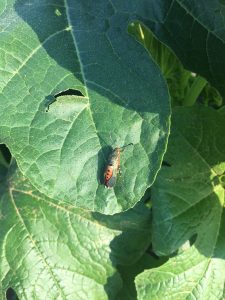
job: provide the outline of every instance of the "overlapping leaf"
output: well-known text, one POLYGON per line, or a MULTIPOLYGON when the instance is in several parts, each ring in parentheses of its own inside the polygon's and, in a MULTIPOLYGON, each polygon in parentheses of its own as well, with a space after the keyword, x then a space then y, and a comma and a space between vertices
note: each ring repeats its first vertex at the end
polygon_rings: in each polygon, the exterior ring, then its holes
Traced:
POLYGON ((0 91, 0 140, 8 145, 21 170, 41 192, 48 196, 67 201, 80 207, 111 214, 130 208, 141 198, 147 187, 151 185, 160 166, 167 140, 170 116, 167 89, 159 70, 142 46, 127 32, 128 24, 135 18, 136 8, 131 5, 129 10, 124 11, 124 7, 118 7, 116 1, 61 1, 43 0, 39 1, 15 0, 5 3, 1 11, 0 28, 0 40, 1 44, 0 57, 1 78, 0 91), (123 152, 121 159, 123 176, 118 178, 116 188, 109 190, 101 186, 104 170, 111 147, 122 146, 128 143, 135 144, 123 152), (58 94, 60 95, 54 103, 50 104, 58 94))
POLYGON ((4 294, 8 287, 13 287, 20 299, 115 299, 122 286, 122 282, 119 274, 113 266, 117 264, 130 263, 139 259, 148 246, 150 234, 149 230, 150 212, 142 207, 126 212, 123 219, 119 215, 111 217, 103 216, 99 214, 91 214, 84 210, 76 208, 61 201, 54 201, 37 192, 18 171, 14 169, 14 173, 9 179, 1 198, 0 216, 0 254, 1 258, 0 265, 1 293, 5 299, 4 294), (128 245, 131 253, 125 258, 128 245), (126 244, 127 234, 131 240, 126 244))
POLYGON ((143 11, 143 5, 139 6, 141 16, 143 16, 143 20, 160 40, 169 45, 180 59, 186 68, 203 76, 220 91, 223 96, 225 95, 225 79, 224 70, 225 42, 225 5, 224 1, 214 0, 216 1, 204 0, 195 1, 193 0, 163 0, 161 1, 150 1, 148 8, 143 11))
POLYGON ((153 227, 154 225, 154 234, 153 238, 156 250, 163 254, 170 254, 182 245, 185 241, 193 235, 198 232, 198 228, 209 214, 215 204, 210 198, 215 196, 221 204, 224 200, 222 194, 223 188, 220 179, 223 175, 225 168, 225 140, 223 139, 225 110, 216 111, 208 108, 200 107, 195 107, 191 109, 179 109, 175 110, 173 121, 173 127, 171 132, 169 148, 165 158, 167 165, 162 168, 152 191, 154 216, 153 227), (221 194, 216 196, 215 193, 221 194))
POLYGON ((153 245, 156 252, 160 254, 170 254, 183 244, 187 239, 191 239, 191 244, 196 239, 192 247, 173 258, 163 266, 158 269, 146 271, 137 277, 136 283, 139 299, 186 299, 193 296, 198 299, 222 299, 225 277, 224 267, 225 249, 224 231, 225 227, 224 208, 224 189, 220 179, 224 172, 225 166, 225 142, 223 135, 225 128, 224 122, 225 110, 217 111, 202 107, 195 107, 191 109, 180 108, 174 111, 173 125, 169 143, 168 151, 165 157, 166 166, 162 168, 153 189, 153 245))
POLYGON ((156 267, 161 265, 166 262, 167 259, 163 258, 155 258, 149 255, 150 254, 146 254, 142 256, 140 260, 133 264, 128 266, 119 266, 119 270, 123 280, 123 287, 120 292, 118 296, 118 300, 136 300, 137 298, 137 293, 134 280, 137 275, 142 272, 146 269, 151 268, 156 268, 156 267))

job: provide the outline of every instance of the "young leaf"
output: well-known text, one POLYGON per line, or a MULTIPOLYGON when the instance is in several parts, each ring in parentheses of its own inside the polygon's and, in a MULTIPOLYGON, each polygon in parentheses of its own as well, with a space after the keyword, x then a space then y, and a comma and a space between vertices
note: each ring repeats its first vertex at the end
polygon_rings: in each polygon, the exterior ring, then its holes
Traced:
POLYGON ((33 185, 46 195, 58 200, 62 199, 76 206, 111 214, 125 210, 133 206, 143 195, 147 187, 151 185, 160 166, 167 142, 170 115, 169 98, 165 82, 158 68, 148 55, 146 51, 126 30, 136 14, 135 7, 130 6, 130 11, 111 2, 101 0, 97 3, 92 1, 67 0, 63 3, 50 0, 32 1, 13 1, 7 2, 1 13, 1 23, 2 32, 0 36, 1 47, 0 58, 1 71, 0 96, 0 140, 6 143, 15 158, 23 174, 29 178, 33 185), (114 189, 105 189, 101 183, 109 154, 109 147, 119 147, 133 142, 133 147, 129 147, 121 154, 121 169, 123 174, 118 179, 114 189))

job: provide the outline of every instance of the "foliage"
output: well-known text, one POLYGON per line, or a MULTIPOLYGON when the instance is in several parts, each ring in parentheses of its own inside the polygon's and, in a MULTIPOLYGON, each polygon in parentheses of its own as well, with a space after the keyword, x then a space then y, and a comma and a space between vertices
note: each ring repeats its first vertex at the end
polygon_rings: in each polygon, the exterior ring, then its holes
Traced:
POLYGON ((0 197, 0 299, 124 299, 128 300, 163 299, 224 299, 225 267, 224 209, 225 163, 225 111, 224 107, 225 83, 224 63, 225 43, 225 1, 161 0, 122 1, 40 0, 3 0, 0 4, 0 70, 1 74, 0 89, 0 197), (121 170, 114 188, 104 188, 104 171, 112 148, 133 144, 121 151, 121 170))

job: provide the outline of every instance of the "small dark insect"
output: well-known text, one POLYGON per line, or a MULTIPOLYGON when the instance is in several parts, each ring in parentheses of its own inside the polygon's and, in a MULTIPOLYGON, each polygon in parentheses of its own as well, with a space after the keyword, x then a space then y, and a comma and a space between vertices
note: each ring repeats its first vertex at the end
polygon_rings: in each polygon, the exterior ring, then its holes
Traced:
POLYGON ((118 147, 115 148, 110 155, 108 161, 104 175, 104 183, 105 187, 109 188, 113 188, 115 186, 116 182, 117 175, 120 171, 120 154, 123 149, 130 145, 133 145, 133 143, 130 143, 120 148, 118 147))

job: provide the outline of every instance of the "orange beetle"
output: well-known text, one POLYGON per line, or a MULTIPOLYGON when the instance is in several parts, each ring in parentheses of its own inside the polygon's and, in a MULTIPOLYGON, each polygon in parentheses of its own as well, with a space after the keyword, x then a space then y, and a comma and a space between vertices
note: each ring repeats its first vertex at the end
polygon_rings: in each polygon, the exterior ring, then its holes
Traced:
POLYGON ((120 154, 121 150, 130 145, 133 145, 133 143, 131 143, 129 144, 124 146, 120 148, 118 147, 115 148, 110 155, 108 161, 104 175, 104 183, 105 187, 109 188, 113 188, 115 186, 116 182, 117 175, 120 171, 120 154))

